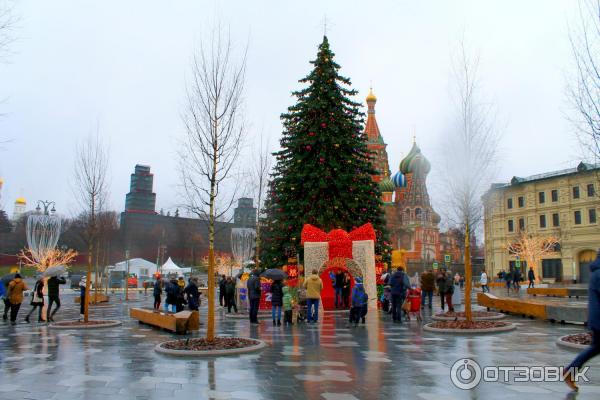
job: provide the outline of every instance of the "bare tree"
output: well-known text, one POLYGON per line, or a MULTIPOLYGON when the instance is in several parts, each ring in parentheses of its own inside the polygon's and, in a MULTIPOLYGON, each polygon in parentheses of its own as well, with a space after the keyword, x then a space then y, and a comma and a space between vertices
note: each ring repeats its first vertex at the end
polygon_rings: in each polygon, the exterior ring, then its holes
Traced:
POLYGON ((226 182, 231 176, 242 147, 245 131, 243 117, 243 92, 245 80, 246 62, 245 53, 239 61, 234 60, 233 44, 229 35, 224 35, 222 29, 213 29, 210 39, 202 42, 192 61, 192 75, 187 87, 187 107, 183 118, 185 125, 185 136, 180 153, 180 173, 188 211, 203 219, 208 220, 209 261, 208 266, 208 306, 207 339, 212 342, 215 338, 215 307, 214 302, 215 280, 215 262, 214 247, 216 222, 232 207, 235 197, 235 193, 223 201, 226 182))
POLYGON ((491 182, 495 169, 499 139, 493 106, 480 100, 478 73, 479 58, 469 55, 464 42, 461 41, 454 62, 453 78, 455 86, 454 96, 456 104, 455 121, 450 131, 442 142, 443 148, 443 160, 444 182, 447 204, 448 219, 457 226, 464 228, 465 238, 464 256, 465 260, 465 309, 467 320, 471 322, 471 289, 472 277, 470 247, 471 232, 476 232, 482 220, 483 208, 481 197, 491 182))
POLYGON ((90 286, 93 260, 98 238, 98 215, 104 208, 108 194, 107 172, 108 168, 108 149, 102 142, 97 131, 95 135, 91 135, 78 145, 75 152, 76 156, 74 168, 74 175, 73 190, 86 218, 85 230, 86 242, 88 249, 88 263, 85 295, 84 322, 88 323, 89 317, 90 286))
POLYGON ((528 266, 534 268, 536 279, 539 283, 543 279, 541 265, 541 260, 546 256, 555 253, 560 241, 558 237, 551 235, 538 235, 524 231, 520 231, 518 236, 515 241, 512 241, 505 244, 505 247, 510 253, 520 257, 520 259, 525 260, 528 266))
POLYGON ((8 55, 9 49, 10 44, 14 41, 14 37, 13 33, 17 20, 13 11, 12 7, 4 0, 0 0, 0 62, 8 55))
POLYGON ((597 161, 600 156, 600 0, 579 0, 578 19, 574 29, 570 30, 569 36, 575 69, 575 76, 568 88, 569 98, 576 115, 571 120, 575 125, 580 142, 588 153, 587 157, 597 161))
POLYGON ((261 243, 261 236, 262 220, 264 209, 265 196, 272 164, 272 156, 268 138, 264 138, 261 132, 260 139, 256 145, 257 147, 253 153, 253 158, 252 169, 250 174, 251 180, 251 184, 254 194, 253 196, 257 201, 256 233, 255 246, 255 260, 256 266, 259 266, 261 243))

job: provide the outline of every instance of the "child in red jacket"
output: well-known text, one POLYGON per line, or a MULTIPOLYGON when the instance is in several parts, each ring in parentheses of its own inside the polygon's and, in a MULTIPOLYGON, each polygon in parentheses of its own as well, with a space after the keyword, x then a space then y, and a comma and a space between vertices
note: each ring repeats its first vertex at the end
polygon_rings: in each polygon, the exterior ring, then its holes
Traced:
POLYGON ((410 321, 410 315, 414 314, 418 322, 422 322, 421 311, 421 289, 413 286, 408 292, 406 301, 410 303, 410 311, 408 311, 408 317, 410 321))

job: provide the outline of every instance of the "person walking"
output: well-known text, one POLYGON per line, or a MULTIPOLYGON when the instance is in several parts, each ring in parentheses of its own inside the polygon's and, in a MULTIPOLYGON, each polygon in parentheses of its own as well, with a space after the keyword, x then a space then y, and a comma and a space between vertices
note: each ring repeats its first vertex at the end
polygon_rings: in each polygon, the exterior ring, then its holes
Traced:
POLYGON ((445 273, 445 281, 444 294, 447 307, 449 312, 454 312, 453 302, 452 301, 452 297, 454 293, 455 287, 455 279, 453 279, 450 272, 446 272, 448 273, 445 273))
POLYGON ((513 272, 509 270, 509 271, 505 273, 504 278, 506 282, 507 294, 508 295, 510 295, 511 284, 512 280, 513 272))
POLYGON ((225 303, 224 303, 227 308, 227 312, 231 314, 231 309, 233 308, 235 313, 239 312, 238 311, 236 301, 236 283, 235 279, 231 277, 227 277, 226 279, 224 291, 225 299, 224 298, 225 303))
POLYGON ((364 325, 366 321, 366 315, 368 311, 368 296, 365 290, 360 277, 357 277, 354 287, 352 291, 352 306, 350 310, 350 315, 349 319, 351 325, 353 322, 356 327, 361 319, 364 325))
POLYGON ((51 276, 47 281, 48 303, 46 318, 47 322, 54 322, 54 316, 61 307, 60 296, 60 290, 59 285, 66 284, 66 279, 63 277, 51 276), (52 312, 51 310, 53 304, 56 304, 56 308, 52 312))
POLYGON ((483 269, 480 278, 480 282, 483 294, 484 293, 489 293, 488 280, 487 272, 484 270, 483 269))
MULTIPOLYGON (((80 296, 80 320, 81 322, 84 318, 85 311, 86 295, 86 288, 87 276, 85 273, 81 278, 79 282, 80 296)), ((46 322, 51 322, 51 320, 49 316, 50 306, 50 297, 49 300, 49 304, 47 318, 46 322)), ((56 305, 60 304, 60 302, 56 305)))
POLYGON ((592 358, 600 354, 600 248, 595 259, 590 265, 590 279, 588 289, 588 319, 587 324, 592 334, 592 342, 589 348, 580 353, 571 363, 567 368, 567 372, 564 378, 565 383, 574 391, 579 390, 573 379, 573 374, 592 358))
POLYGON ((521 273, 519 269, 515 269, 513 272, 512 278, 512 282, 513 290, 514 290, 516 294, 518 294, 520 290, 520 283, 522 279, 522 277, 521 273))
POLYGON ((162 290, 162 283, 160 275, 156 275, 155 281, 153 285, 153 293, 154 301, 153 308, 156 312, 160 310, 162 290))
POLYGON ((350 275, 346 272, 344 275, 344 284, 342 293, 343 299, 343 307, 348 308, 350 307, 350 303, 351 283, 351 279, 350 275))
POLYGON ((251 324, 259 324, 258 317, 258 313, 260 301, 262 295, 261 284, 258 269, 254 269, 247 283, 247 287, 250 310, 249 311, 249 318, 251 324))
POLYGON ((33 291, 32 298, 30 303, 32 307, 31 309, 25 318, 26 323, 30 323, 30 317, 37 307, 38 309, 38 323, 43 321, 42 316, 42 312, 44 304, 44 294, 43 296, 44 281, 42 277, 36 281, 33 291))
POLYGON ((14 279, 9 283, 8 290, 8 296, 10 303, 10 321, 11 325, 16 325, 16 321, 17 317, 21 304, 23 300, 23 292, 28 289, 20 274, 17 273, 14 279))
POLYGON ((436 277, 436 283, 438 288, 438 292, 440 297, 441 309, 444 310, 445 308, 445 293, 446 287, 445 270, 441 268, 436 277))
POLYGON ((529 283, 528 288, 534 288, 535 278, 535 274, 532 266, 529 270, 528 273, 528 277, 529 283))
POLYGON ((226 297, 226 289, 227 279, 225 275, 221 275, 221 279, 219 281, 219 303, 221 307, 227 307, 227 304, 225 299, 226 297))
POLYGON ((279 280, 275 280, 272 284, 270 289, 271 295, 272 315, 273 325, 281 326, 281 317, 283 301, 283 283, 279 280))
POLYGON ((307 323, 317 323, 318 321, 319 302, 320 302, 321 293, 323 286, 322 280, 319 278, 317 269, 313 269, 311 275, 307 277, 304 283, 304 287, 306 290, 307 312, 307 323))
POLYGON ((435 286, 435 281, 433 273, 431 270, 427 270, 421 275, 420 279, 421 293, 422 299, 421 304, 421 308, 424 308, 426 304, 428 304, 429 309, 432 309, 432 303, 433 293, 435 286), (424 300, 428 299, 428 303, 424 300))
POLYGON ((335 285, 334 283, 335 290, 335 307, 338 308, 342 308, 343 306, 343 296, 344 284, 345 276, 343 271, 339 269, 335 275, 335 285))
POLYGON ((8 298, 7 290, 9 282, 4 283, 0 281, 0 299, 1 297, 4 304, 3 320, 7 320, 8 318, 8 313, 10 309, 10 302, 8 298))
POLYGON ((392 316, 393 322, 397 322, 402 323, 402 305, 404 300, 406 296, 406 293, 410 286, 410 282, 408 276, 406 275, 402 266, 397 268, 397 269, 391 277, 390 280, 391 291, 392 301, 392 316))
POLYGON ((185 295, 187 300, 188 308, 193 311, 198 311, 200 303, 200 292, 198 288, 197 283, 195 278, 189 278, 188 283, 184 290, 185 295))
POLYGON ((287 286, 283 286, 282 291, 283 295, 282 300, 284 316, 284 325, 293 325, 293 310, 292 297, 287 286))

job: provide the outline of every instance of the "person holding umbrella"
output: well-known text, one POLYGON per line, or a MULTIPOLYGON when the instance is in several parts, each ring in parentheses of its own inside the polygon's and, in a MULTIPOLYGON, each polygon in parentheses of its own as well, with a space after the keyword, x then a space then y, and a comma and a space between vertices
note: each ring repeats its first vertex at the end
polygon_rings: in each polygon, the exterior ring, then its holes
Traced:
MULTIPOLYGON (((60 298, 59 293, 59 285, 67 283, 64 277, 57 277, 56 275, 49 278, 47 282, 48 298, 47 319, 46 317, 47 322, 54 322, 53 317, 60 308, 61 306, 60 298), (52 307, 53 303, 57 305, 53 312, 51 312, 52 307)), ((82 297, 82 304, 84 300, 82 297)))
POLYGON ((272 314, 273 326, 281 326, 281 314, 283 302, 283 284, 281 280, 275 280, 272 284, 270 290, 271 294, 272 314))
POLYGON ((41 276, 37 281, 34 287, 33 292, 31 303, 32 308, 31 309, 25 318, 26 323, 30 323, 30 317, 37 307, 38 309, 39 307, 38 322, 43 322, 42 316, 42 312, 44 304, 43 290, 44 284, 44 280, 41 276))

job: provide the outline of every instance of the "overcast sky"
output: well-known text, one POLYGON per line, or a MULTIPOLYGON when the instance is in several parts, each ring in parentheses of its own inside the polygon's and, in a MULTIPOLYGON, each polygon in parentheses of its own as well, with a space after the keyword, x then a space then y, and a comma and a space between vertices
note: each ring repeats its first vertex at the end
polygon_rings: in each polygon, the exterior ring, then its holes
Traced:
MULTIPOLYGON (((0 98, 7 98, 0 106, 0 136, 11 139, 0 151, 0 175, 5 181, 1 202, 10 215, 15 197, 23 195, 32 209, 38 199, 54 199, 60 212, 71 216, 77 210, 70 189, 75 144, 99 126, 101 135, 110 145, 111 208, 122 212, 131 174, 136 163, 150 164, 154 173, 157 208, 172 209, 180 202, 177 195, 177 139, 183 135, 181 116, 190 58, 208 26, 217 17, 231 27, 231 36, 241 49, 248 40, 246 115, 253 136, 262 130, 270 136, 274 150, 278 144, 281 128, 279 116, 292 102, 291 91, 299 88, 297 80, 306 75, 322 39, 324 15, 329 20, 327 33, 342 74, 350 78, 363 103, 371 81, 378 100, 376 111, 379 125, 388 147, 392 172, 396 171, 402 156, 410 150, 414 129, 418 143, 432 163, 431 179, 436 180, 436 160, 439 156, 439 137, 447 133, 453 109, 450 95, 453 52, 463 35, 472 49, 479 51, 482 92, 494 103, 503 128, 502 161, 497 181, 507 181, 514 175, 522 176, 575 166, 580 157, 572 127, 566 118, 565 85, 572 62, 567 31, 578 6, 574 0, 424 1, 236 1, 162 0, 45 1, 19 0, 14 11, 20 17, 9 63, 0 66, 0 98)), ((431 186, 430 191, 434 201, 444 195, 431 186)))

